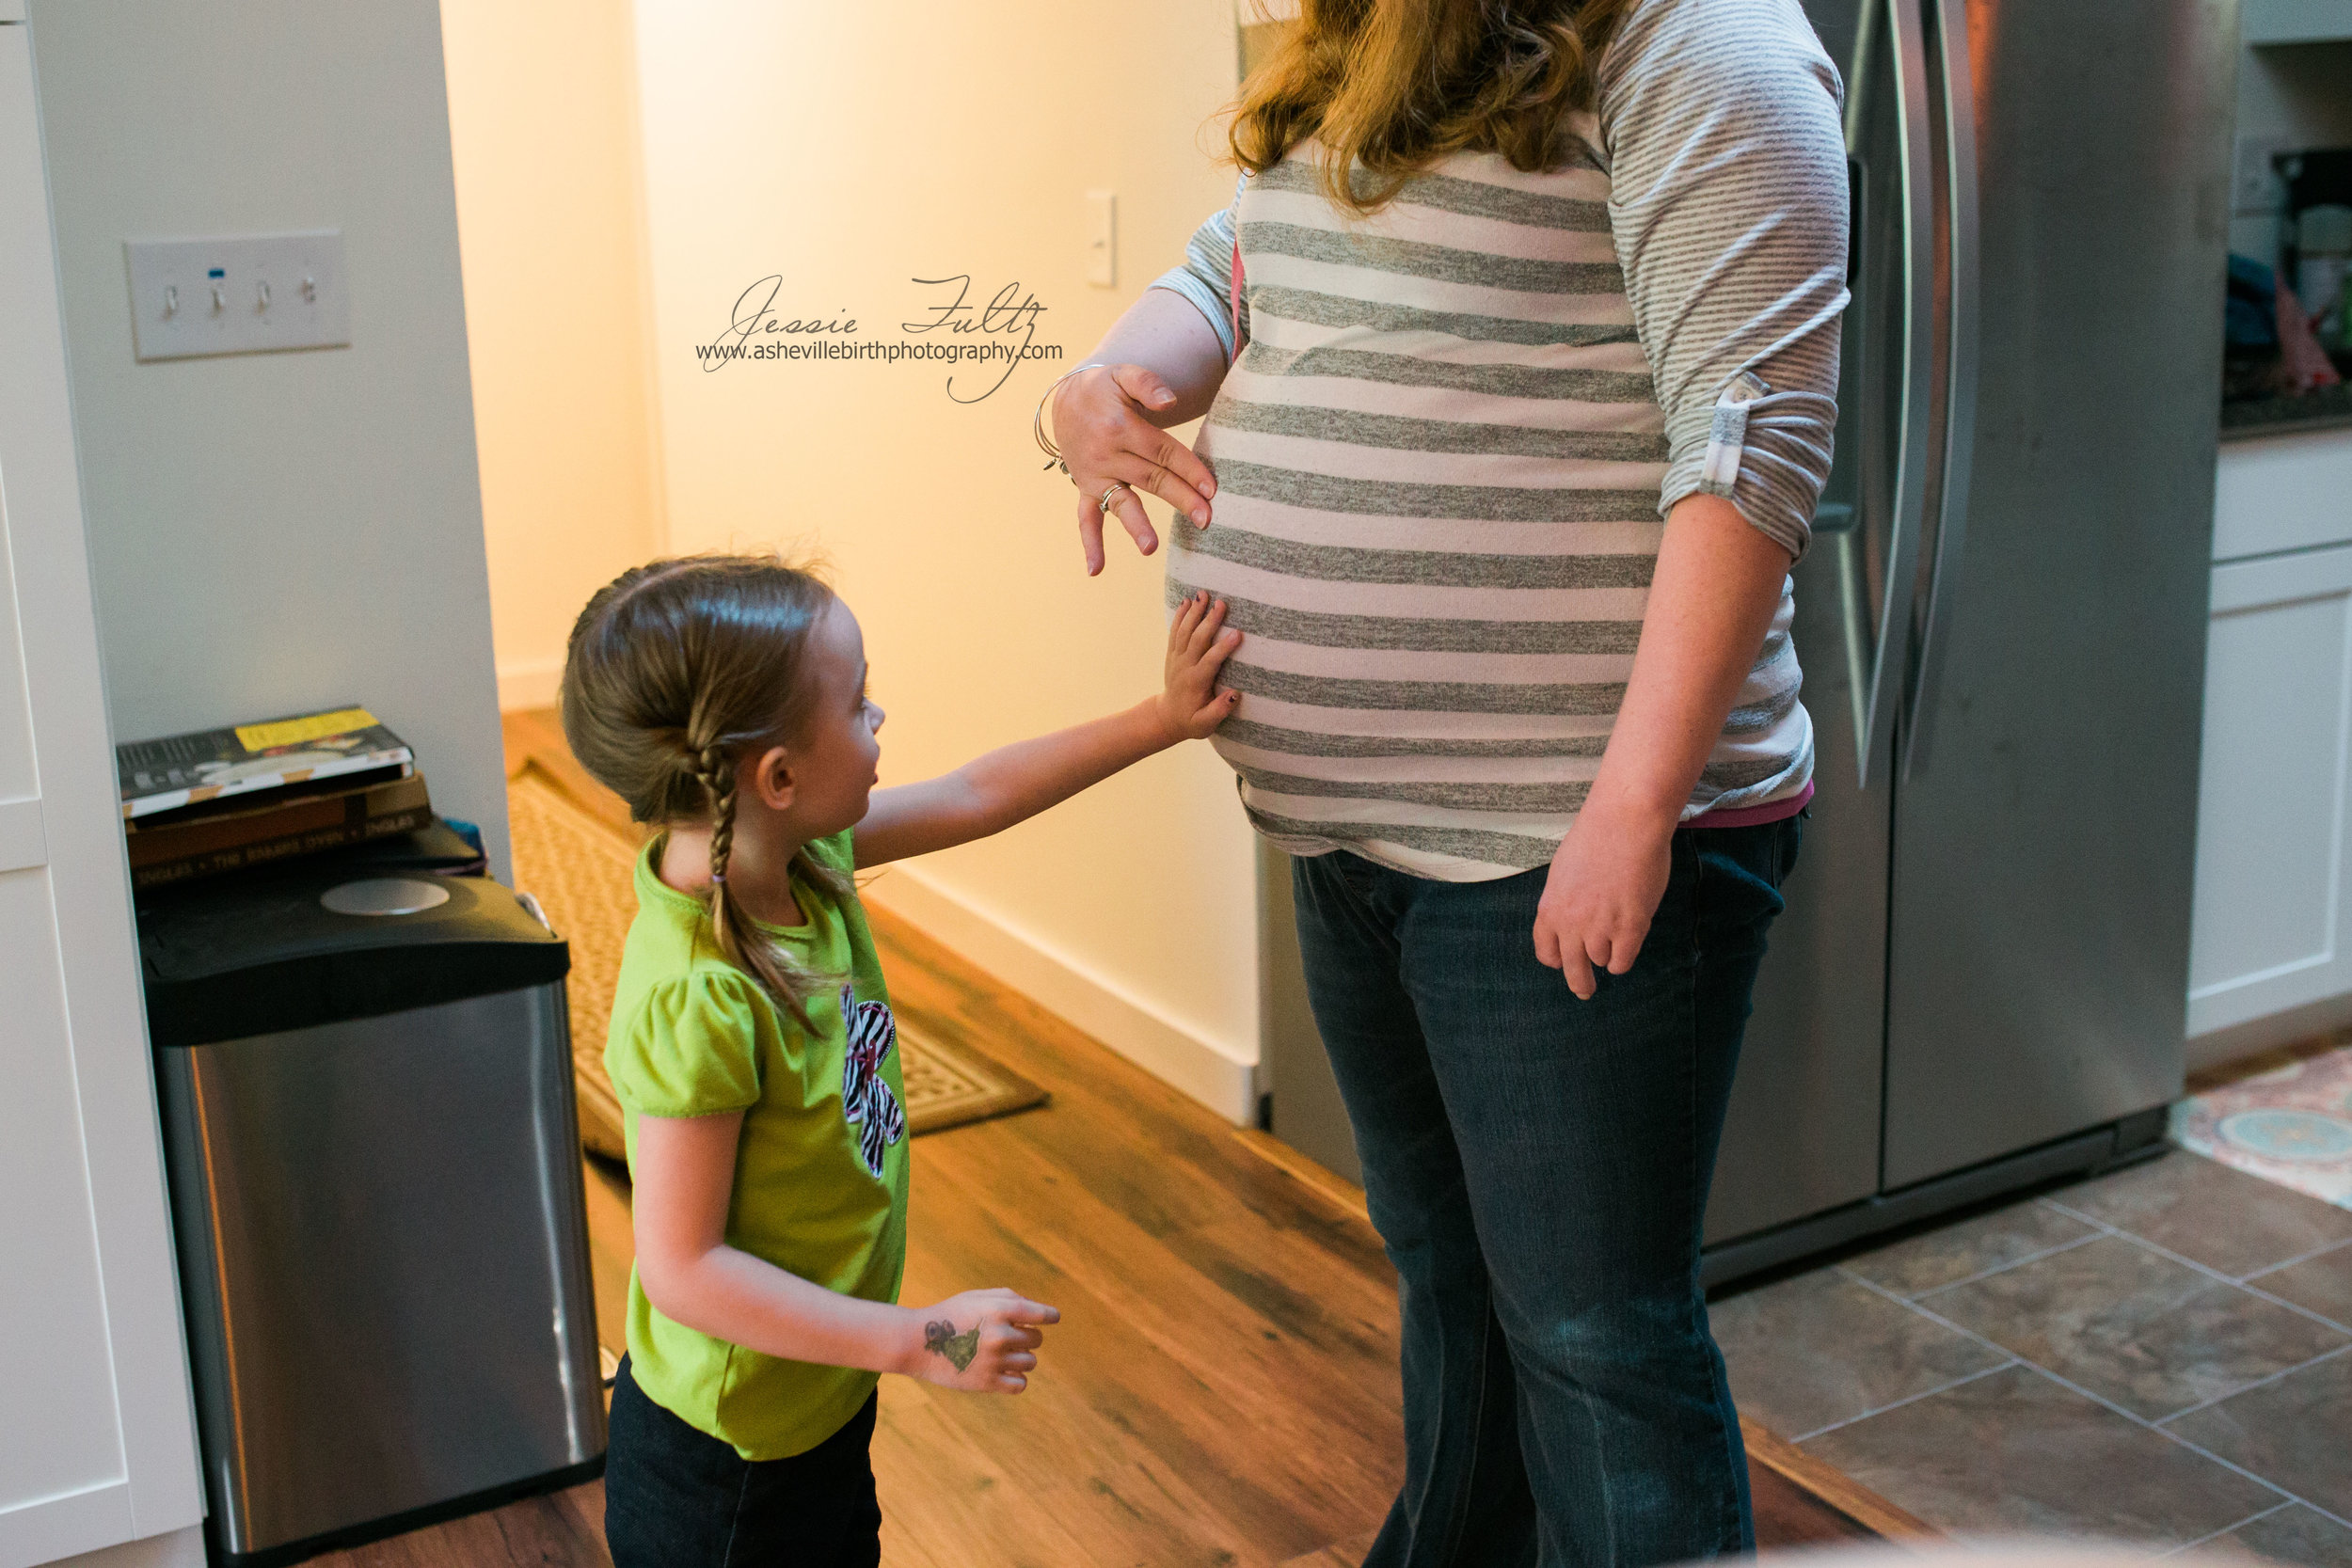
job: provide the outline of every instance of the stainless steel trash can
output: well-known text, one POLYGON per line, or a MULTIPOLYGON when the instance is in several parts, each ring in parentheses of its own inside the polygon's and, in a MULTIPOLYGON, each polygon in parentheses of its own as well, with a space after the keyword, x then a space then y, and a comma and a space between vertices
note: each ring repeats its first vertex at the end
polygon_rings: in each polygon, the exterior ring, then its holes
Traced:
POLYGON ((605 1435, 564 986, 569 952, 510 892, 488 879, 388 875, 333 859, 141 897, 140 935, 210 1506, 208 1528, 215 1562, 262 1568, 600 1474, 605 1435))

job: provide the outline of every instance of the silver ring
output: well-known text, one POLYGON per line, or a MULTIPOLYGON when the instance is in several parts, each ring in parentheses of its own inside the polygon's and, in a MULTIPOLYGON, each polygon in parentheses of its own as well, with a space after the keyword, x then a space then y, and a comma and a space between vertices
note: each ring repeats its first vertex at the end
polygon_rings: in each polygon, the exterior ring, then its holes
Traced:
POLYGON ((1111 499, 1120 490, 1133 490, 1126 481, 1115 482, 1104 491, 1098 500, 1098 509, 1107 515, 1110 508, 1111 499))

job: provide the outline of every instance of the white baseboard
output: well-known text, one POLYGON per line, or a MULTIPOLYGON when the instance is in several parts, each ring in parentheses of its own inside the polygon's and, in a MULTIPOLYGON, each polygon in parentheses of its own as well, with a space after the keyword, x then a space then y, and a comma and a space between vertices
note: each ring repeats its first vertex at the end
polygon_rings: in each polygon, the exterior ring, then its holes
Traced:
POLYGON ((556 706, 564 660, 560 657, 500 662, 497 668, 500 711, 504 712, 556 706))
POLYGON ((1035 937, 977 909, 916 867, 895 863, 862 889, 866 898, 898 915, 1068 1022, 1240 1127, 1255 1123, 1257 1064, 1237 1059, 1211 1039, 1175 1022, 1035 937))
POLYGON ((52 1564, 50 1568, 203 1568, 207 1559, 201 1523, 67 1559, 52 1564))
POLYGON ((2283 1045, 2296 1044, 2352 1026, 2352 994, 2328 998, 2190 1037, 2186 1042, 2185 1066, 2190 1074, 2221 1067, 2283 1045))

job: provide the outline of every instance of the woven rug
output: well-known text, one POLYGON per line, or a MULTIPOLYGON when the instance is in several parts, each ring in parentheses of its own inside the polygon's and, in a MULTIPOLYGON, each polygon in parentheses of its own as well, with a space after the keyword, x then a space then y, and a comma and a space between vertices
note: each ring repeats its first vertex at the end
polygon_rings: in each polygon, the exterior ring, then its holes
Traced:
MULTIPOLYGON (((572 969, 567 987, 582 1143, 592 1152, 616 1160, 624 1158, 621 1112, 601 1064, 624 940, 636 908, 632 881, 637 844, 580 807, 542 768, 528 765, 509 784, 509 815, 516 886, 538 898, 557 932, 571 944, 572 969)), ((1041 1104, 1047 1091, 978 1053, 910 1027, 901 1018, 898 1032, 910 1132, 917 1135, 1041 1104)))
POLYGON ((2347 1208, 2352 1208, 2352 1046, 2339 1045, 2333 1049, 2287 1051, 2249 1063, 2249 1070, 2178 1102, 2172 1109, 2171 1136, 2181 1146, 2239 1169, 2347 1208))

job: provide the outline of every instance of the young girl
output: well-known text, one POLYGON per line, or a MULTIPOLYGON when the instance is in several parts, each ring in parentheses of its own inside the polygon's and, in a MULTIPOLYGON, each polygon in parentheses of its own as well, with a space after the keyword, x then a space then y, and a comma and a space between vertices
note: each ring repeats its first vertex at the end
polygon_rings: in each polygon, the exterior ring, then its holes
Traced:
POLYGON ((627 939, 604 1061, 625 1114, 636 1245, 624 1356, 613 1392, 606 1478, 608 1542, 617 1568, 878 1563, 880 1516, 868 1457, 879 1372, 897 1372, 975 1392, 1021 1392, 1056 1309, 1005 1289, 970 1291, 921 1308, 898 1307, 909 1176, 900 1070, 887 994, 850 872, 998 832, 1163 748, 1211 733, 1233 705, 1215 676, 1241 639, 1204 594, 1184 601, 1170 631, 1162 693, 1117 715, 998 750, 931 781, 875 791, 882 710, 869 699, 859 623, 818 579, 769 557, 704 557, 656 562, 628 572, 594 596, 573 629, 562 689, 564 728, 576 758, 660 832, 636 863, 638 912, 627 939))

